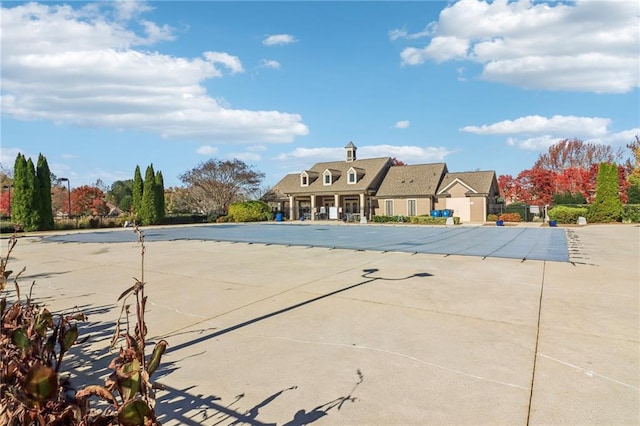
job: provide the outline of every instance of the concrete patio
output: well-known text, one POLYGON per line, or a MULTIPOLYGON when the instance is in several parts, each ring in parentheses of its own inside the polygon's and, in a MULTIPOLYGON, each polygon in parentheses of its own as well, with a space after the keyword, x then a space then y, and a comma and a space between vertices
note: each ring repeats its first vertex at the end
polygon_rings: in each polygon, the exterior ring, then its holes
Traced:
MULTIPOLYGON (((633 225, 593 225, 566 229, 571 262, 479 257, 208 241, 147 241, 144 276, 149 299, 147 320, 151 342, 164 338, 170 345, 156 379, 168 388, 159 394, 157 409, 163 424, 340 425, 478 424, 531 425, 553 424, 600 425, 638 424, 640 417, 640 227, 633 225)), ((21 280, 23 295, 35 279, 34 296, 52 309, 70 309, 77 305, 90 317, 81 334, 92 334, 90 348, 68 360, 82 382, 101 383, 111 356, 107 347, 119 312, 115 299, 141 275, 139 245, 134 242, 108 243, 46 242, 38 235, 21 237, 10 262, 14 270, 28 267, 21 280)), ((106 232, 131 232, 119 229, 106 232)))

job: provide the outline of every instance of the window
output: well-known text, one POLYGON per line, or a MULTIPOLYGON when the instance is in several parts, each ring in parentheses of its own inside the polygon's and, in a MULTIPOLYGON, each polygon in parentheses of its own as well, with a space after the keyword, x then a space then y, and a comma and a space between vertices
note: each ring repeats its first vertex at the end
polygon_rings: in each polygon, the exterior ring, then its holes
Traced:
POLYGON ((416 200, 414 199, 410 199, 408 200, 407 201, 407 215, 410 216, 416 216, 416 200))
POLYGON ((323 175, 324 177, 324 185, 331 185, 332 181, 332 179, 331 172, 327 171, 325 171, 323 175))
POLYGON ((393 200, 385 200, 385 215, 390 216, 394 215, 393 214, 393 200))
POLYGON ((308 186, 308 176, 303 174, 301 177, 301 186, 308 186))
POLYGON ((349 184, 353 184, 356 183, 357 179, 357 176, 355 171, 350 171, 348 177, 348 182, 349 184))

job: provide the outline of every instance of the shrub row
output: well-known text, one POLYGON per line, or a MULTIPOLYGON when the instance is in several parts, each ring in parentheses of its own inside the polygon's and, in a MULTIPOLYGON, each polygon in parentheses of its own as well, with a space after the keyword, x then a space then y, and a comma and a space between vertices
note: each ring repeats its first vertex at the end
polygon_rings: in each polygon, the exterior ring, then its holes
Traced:
MULTIPOLYGON (((396 223, 401 222, 413 224, 445 225, 447 218, 443 217, 432 217, 428 215, 416 216, 396 216, 374 215, 373 218, 373 222, 378 223, 396 223)), ((453 217, 454 223, 456 225, 460 223, 460 217, 453 217)))

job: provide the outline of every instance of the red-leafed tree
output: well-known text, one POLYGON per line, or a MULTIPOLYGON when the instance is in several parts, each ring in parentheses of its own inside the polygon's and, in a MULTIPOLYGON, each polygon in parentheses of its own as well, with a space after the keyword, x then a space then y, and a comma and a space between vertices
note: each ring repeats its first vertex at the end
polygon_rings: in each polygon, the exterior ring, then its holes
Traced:
POLYGON ((92 215, 103 215, 108 213, 109 209, 104 199, 104 193, 98 188, 84 185, 80 187, 74 188, 71 192, 71 212, 73 216, 92 215))
POLYGON ((6 189, 8 190, 2 189, 0 196, 0 214, 4 216, 9 216, 10 214, 10 194, 8 188, 6 189))
POLYGON ((392 165, 395 166, 403 166, 407 165, 406 163, 401 160, 400 160, 395 157, 393 157, 392 160, 392 165))
POLYGON ((627 177, 628 176, 627 169, 624 165, 618 165, 619 190, 619 194, 621 202, 625 204, 628 202, 628 197, 627 192, 630 186, 630 183, 627 177))
POLYGON ((510 175, 500 175, 498 178, 498 184, 500 193, 503 198, 507 201, 516 201, 517 195, 517 184, 515 179, 510 175))
POLYGON ((593 166, 603 162, 610 163, 622 159, 622 150, 615 151, 610 145, 605 145, 593 143, 586 143, 578 139, 565 139, 549 147, 548 152, 540 155, 533 168, 540 168, 559 173, 566 169, 573 168, 578 168, 588 170, 593 166))
POLYGON ((555 192, 555 184, 556 174, 549 170, 538 168, 521 171, 515 179, 515 186, 516 200, 528 204, 541 206, 551 204, 553 199, 553 195, 555 192))
MULTIPOLYGON (((548 152, 540 155, 532 169, 522 171, 514 180, 509 176, 499 176, 499 186, 505 199, 539 205, 552 203, 554 194, 567 194, 576 195, 580 193, 588 202, 592 201, 595 194, 599 163, 612 163, 618 159, 622 158, 622 150, 615 151, 611 146, 592 143, 586 143, 577 139, 565 139, 549 147, 548 152)), ((620 172, 620 191, 622 201, 626 200, 627 181, 624 166, 620 172)))

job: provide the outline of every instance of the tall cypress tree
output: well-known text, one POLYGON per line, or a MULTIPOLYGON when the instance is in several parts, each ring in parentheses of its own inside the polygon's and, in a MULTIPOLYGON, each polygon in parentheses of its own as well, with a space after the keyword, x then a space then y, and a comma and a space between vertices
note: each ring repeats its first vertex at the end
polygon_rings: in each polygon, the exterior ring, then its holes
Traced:
POLYGON ((40 206, 41 202, 40 198, 38 178, 36 175, 34 163, 30 157, 27 161, 25 192, 24 193, 25 219, 23 224, 24 230, 29 231, 38 230, 40 223, 40 206))
POLYGON ((54 228, 54 223, 51 198, 51 173, 46 158, 41 154, 39 154, 36 171, 36 173, 38 180, 38 188, 40 203, 40 219, 39 228, 42 230, 49 230, 54 228))
POLYGON ((622 210, 622 204, 619 195, 619 180, 617 166, 615 163, 601 163, 598 168, 596 196, 588 211, 587 218, 590 222, 612 222, 621 220, 622 210))
POLYGON ((147 167, 144 181, 140 217, 142 223, 146 225, 157 224, 158 220, 156 209, 156 192, 155 173, 153 167, 153 163, 147 167))
POLYGON ((165 216, 165 208, 164 187, 163 176, 161 171, 157 171, 155 175, 155 200, 156 212, 158 223, 161 223, 165 216))
POLYGON ((142 204, 143 190, 143 182, 139 165, 136 165, 134 176, 132 192, 132 203, 133 211, 134 215, 139 216, 141 211, 142 204))
POLYGON ((23 154, 19 153, 16 158, 14 165, 13 193, 12 202, 12 219, 15 224, 22 226, 24 226, 26 215, 25 195, 27 192, 27 163, 23 154))

